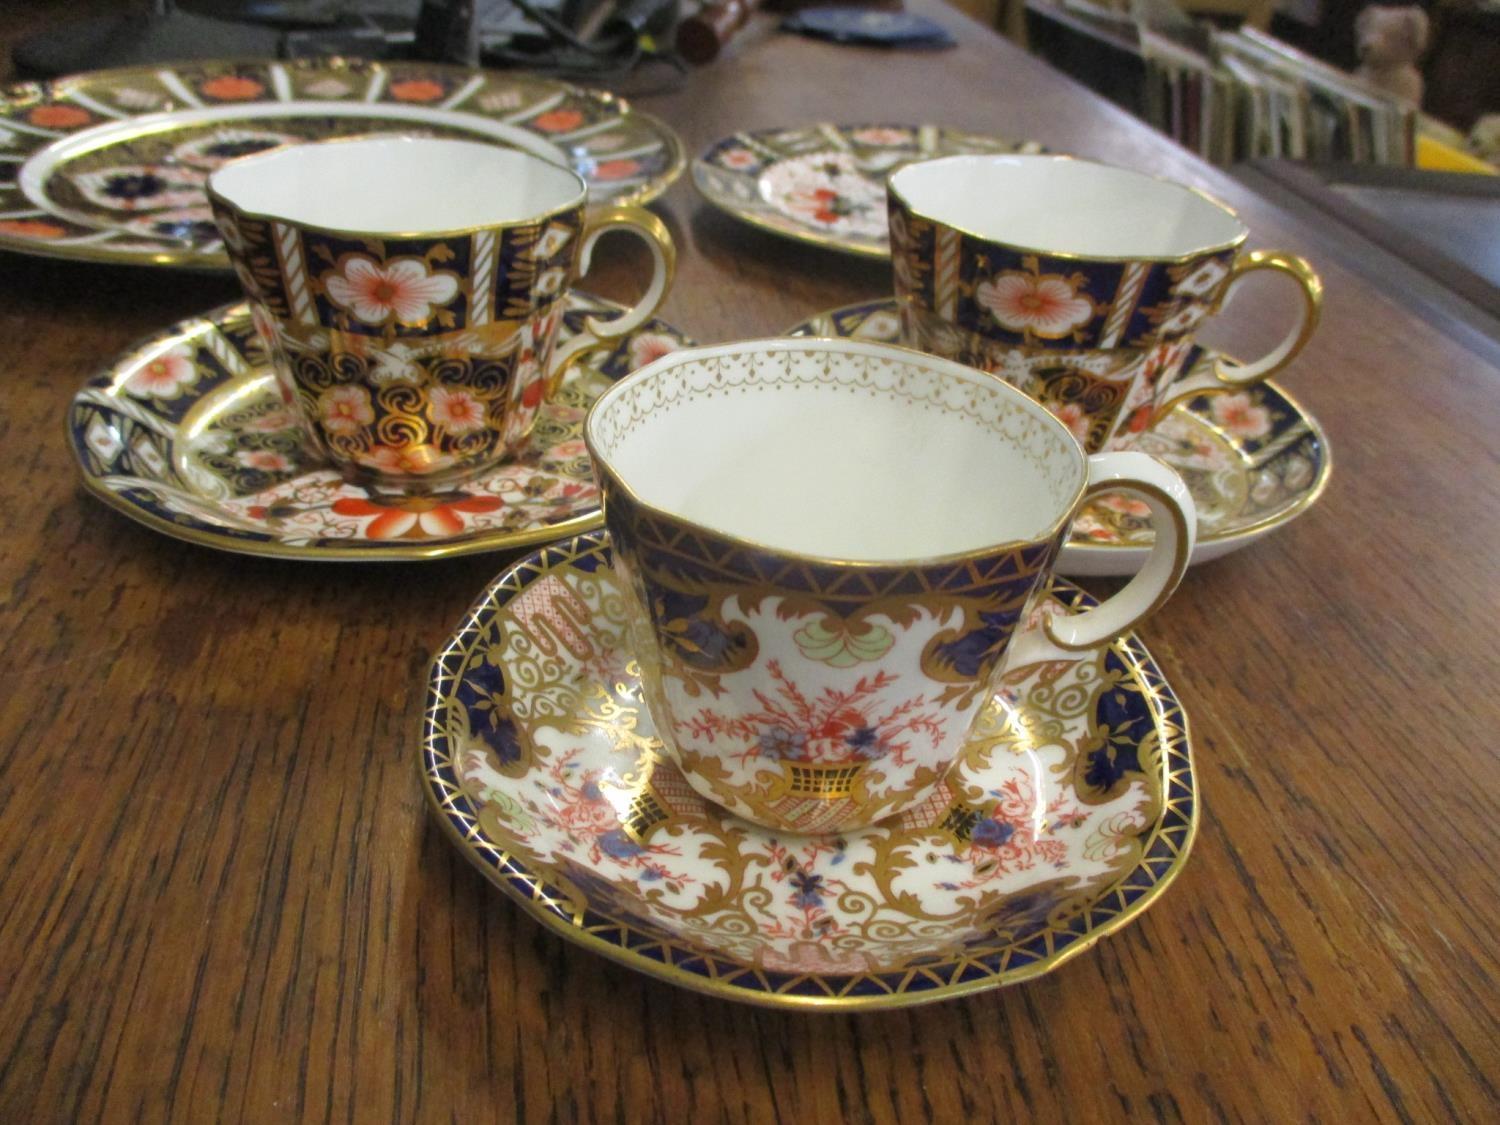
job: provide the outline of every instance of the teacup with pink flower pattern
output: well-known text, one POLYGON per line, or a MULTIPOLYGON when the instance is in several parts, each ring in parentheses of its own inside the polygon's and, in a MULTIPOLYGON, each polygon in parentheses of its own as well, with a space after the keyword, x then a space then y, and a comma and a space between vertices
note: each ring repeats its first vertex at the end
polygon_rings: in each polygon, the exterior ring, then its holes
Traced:
POLYGON ((634 330, 651 316, 670 284, 674 255, 670 236, 658 218, 638 208, 618 207, 585 217, 586 185, 574 172, 525 152, 472 142, 416 137, 371 137, 286 148, 230 163, 209 178, 209 196, 235 270, 252 303, 255 325, 274 357, 283 397, 297 408, 317 449, 349 476, 384 488, 431 488, 485 470, 522 444, 569 363, 592 348, 634 330), (610 320, 590 319, 587 330, 562 350, 553 349, 565 296, 601 232, 628 229, 647 241, 654 257, 652 283, 638 306, 610 320))
POLYGON ((1194 189, 1134 172, 1067 157, 1031 155, 952 156, 907 166, 889 179, 888 199, 895 286, 905 344, 999 375, 1051 409, 1090 453, 1127 444, 1185 397, 1240 390, 1280 370, 1298 354, 1316 326, 1321 300, 1321 283, 1305 259, 1276 251, 1239 252, 1248 231, 1230 209, 1194 189), (1186 377, 1186 361, 1201 323, 1220 310, 1242 277, 1257 270, 1274 270, 1295 280, 1304 299, 1298 321, 1280 345, 1255 363, 1226 364, 1186 377))

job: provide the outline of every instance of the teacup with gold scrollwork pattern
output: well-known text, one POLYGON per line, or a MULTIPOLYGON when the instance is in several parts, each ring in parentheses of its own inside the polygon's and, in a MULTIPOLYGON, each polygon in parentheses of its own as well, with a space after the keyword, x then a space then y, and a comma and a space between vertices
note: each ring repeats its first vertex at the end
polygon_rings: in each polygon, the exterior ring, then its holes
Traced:
POLYGON ((250 300, 257 330, 272 351, 283 397, 298 408, 317 449, 349 476, 382 487, 429 489, 489 468, 523 443, 568 364, 586 351, 639 327, 655 310, 671 281, 674 247, 660 219, 636 207, 614 207, 585 219, 585 184, 574 172, 525 152, 465 141, 408 137, 370 137, 291 147, 233 162, 211 176, 208 196, 236 272, 250 300), (594 317, 565 350, 553 350, 565 297, 575 276, 586 270, 596 237, 615 228, 634 231, 653 251, 653 275, 644 300, 610 320, 594 317))

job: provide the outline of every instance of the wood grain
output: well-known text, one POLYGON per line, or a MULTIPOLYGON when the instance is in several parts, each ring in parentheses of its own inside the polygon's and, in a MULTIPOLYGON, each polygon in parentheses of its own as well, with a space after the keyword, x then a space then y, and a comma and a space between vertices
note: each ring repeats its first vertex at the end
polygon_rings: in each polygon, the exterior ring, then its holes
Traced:
MULTIPOLYGON (((1195 570, 1145 635, 1189 713, 1206 813, 1184 875, 1144 918, 1050 976, 1017 988, 909 1011, 829 1018, 751 1010, 670 988, 567 945, 521 916, 448 846, 425 816, 414 759, 426 661, 504 557, 405 565, 313 565, 239 558, 163 539, 81 495, 63 433, 63 411, 80 382, 132 339, 235 296, 229 280, 0 259, 0 514, 0 1121, 560 1121, 1492 1121, 1500 1100, 1500 910, 1493 873, 1499 840, 1500 360, 1484 339, 1459 342, 1344 266, 1351 246, 1261 199, 948 9, 917 2, 963 40, 950 54, 871 53, 758 32, 677 92, 640 100, 674 124, 694 151, 733 129, 829 120, 927 120, 1021 136, 1203 185, 1240 209, 1257 244, 1306 252, 1323 270, 1329 296, 1322 329, 1285 381, 1327 427, 1337 463, 1331 488, 1313 513, 1250 549, 1195 570)), ((665 315, 704 341, 773 333, 818 309, 888 291, 887 268, 778 240, 710 210, 682 183, 659 206, 680 242, 682 270, 665 315)), ((1215 325, 1216 341, 1250 353, 1279 339, 1281 306, 1269 288, 1252 291, 1215 325)), ((630 258, 621 253, 589 286, 624 297, 630 258)), ((30 0, 13 28, 47 7, 30 0)))

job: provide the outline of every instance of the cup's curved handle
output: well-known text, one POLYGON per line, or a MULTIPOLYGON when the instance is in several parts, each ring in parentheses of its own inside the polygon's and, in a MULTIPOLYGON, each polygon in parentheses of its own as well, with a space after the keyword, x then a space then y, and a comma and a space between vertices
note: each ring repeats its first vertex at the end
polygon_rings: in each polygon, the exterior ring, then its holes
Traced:
POLYGON ((1280 344, 1260 359, 1250 363, 1235 363, 1220 359, 1211 369, 1178 381, 1170 387, 1170 397, 1157 406, 1155 416, 1161 418, 1180 402, 1206 393, 1222 393, 1237 390, 1258 383, 1283 368, 1293 360, 1311 338, 1320 318, 1323 290, 1321 281, 1310 263, 1302 257, 1280 251, 1253 251, 1236 258, 1223 293, 1213 311, 1223 308, 1245 276, 1256 271, 1269 270, 1285 274, 1297 283, 1304 301, 1297 322, 1280 344))
POLYGON ((554 352, 547 376, 546 397, 553 397, 571 365, 587 354, 637 329, 653 315, 672 284, 675 273, 676 249, 669 231, 660 218, 643 208, 634 206, 613 206, 591 217, 586 221, 576 273, 581 276, 588 271, 594 246, 603 234, 613 230, 626 230, 636 235, 646 243, 652 254, 653 272, 647 291, 635 306, 611 318, 589 316, 585 322, 585 330, 554 352))
POLYGON ((1187 570, 1196 538, 1196 507, 1183 478, 1156 458, 1140 452, 1107 452, 1089 456, 1089 480, 1081 503, 1103 492, 1119 492, 1138 498, 1148 506, 1155 540, 1143 567, 1123 588, 1096 607, 1076 613, 1049 616, 1044 627, 1017 636, 1005 661, 1008 668, 1049 660, 1074 659, 1079 652, 1102 646, 1142 623, 1165 603, 1187 570))

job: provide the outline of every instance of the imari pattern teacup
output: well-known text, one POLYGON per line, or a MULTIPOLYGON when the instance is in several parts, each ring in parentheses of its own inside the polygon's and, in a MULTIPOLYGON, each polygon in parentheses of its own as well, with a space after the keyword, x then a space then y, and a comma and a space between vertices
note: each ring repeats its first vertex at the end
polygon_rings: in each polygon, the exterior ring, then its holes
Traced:
POLYGON ((382 136, 299 146, 233 162, 210 177, 209 196, 234 268, 250 300, 257 330, 272 350, 284 396, 296 405, 318 449, 349 476, 389 488, 431 487, 484 470, 521 444, 568 363, 599 343, 628 333, 649 318, 671 284, 673 242, 660 220, 639 208, 616 207, 585 219, 585 184, 575 173, 527 153, 465 141, 382 136), (655 262, 647 296, 633 309, 605 322, 595 317, 563 354, 553 348, 568 286, 587 266, 595 239, 613 227, 633 230, 650 245, 655 262))
POLYGON ((798 833, 835 832, 876 822, 920 804, 964 742, 995 678, 1008 668, 1076 657, 1133 627, 1166 600, 1186 566, 1195 533, 1194 505, 1179 476, 1151 457, 1133 452, 1085 455, 1064 426, 1026 395, 974 369, 901 348, 836 340, 780 339, 680 351, 649 364, 605 392, 591 410, 584 433, 600 481, 617 572, 624 578, 633 645, 655 727, 691 786, 710 800, 755 822, 798 833), (1130 493, 1148 504, 1157 538, 1142 572, 1097 609, 1024 627, 1083 499, 1105 489, 1130 493))
POLYGON ((1122 444, 1187 396, 1236 390, 1264 379, 1289 363, 1309 339, 1318 318, 1322 286, 1306 260, 1279 252, 1239 253, 1248 231, 1229 209, 1193 189, 1125 170, 1060 156, 954 156, 908 166, 889 180, 889 212, 895 284, 905 344, 997 374, 1049 407, 1090 452, 1122 444), (1280 345, 1255 363, 1219 366, 1193 378, 1181 378, 1198 327, 1224 304, 1243 275, 1259 270, 1276 270, 1294 279, 1304 299, 1298 322, 1280 345))

